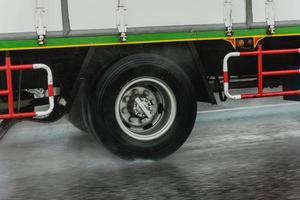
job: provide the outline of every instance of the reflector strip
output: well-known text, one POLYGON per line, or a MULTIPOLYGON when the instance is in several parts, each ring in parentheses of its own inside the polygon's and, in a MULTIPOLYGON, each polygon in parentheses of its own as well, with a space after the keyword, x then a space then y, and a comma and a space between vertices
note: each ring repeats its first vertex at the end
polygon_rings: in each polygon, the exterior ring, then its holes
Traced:
POLYGON ((53 98, 54 94, 54 89, 52 84, 50 85, 48 85, 48 94, 49 98, 51 95, 53 98))

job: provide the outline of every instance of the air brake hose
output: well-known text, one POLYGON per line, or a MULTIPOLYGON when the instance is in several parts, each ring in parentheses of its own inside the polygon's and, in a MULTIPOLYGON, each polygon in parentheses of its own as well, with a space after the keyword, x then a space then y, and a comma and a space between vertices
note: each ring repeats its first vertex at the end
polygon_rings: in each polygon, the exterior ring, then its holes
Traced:
POLYGON ((218 75, 216 75, 214 81, 215 79, 214 83, 217 90, 219 94, 219 97, 222 102, 225 102, 227 99, 226 95, 223 94, 223 89, 221 85, 220 80, 218 75))

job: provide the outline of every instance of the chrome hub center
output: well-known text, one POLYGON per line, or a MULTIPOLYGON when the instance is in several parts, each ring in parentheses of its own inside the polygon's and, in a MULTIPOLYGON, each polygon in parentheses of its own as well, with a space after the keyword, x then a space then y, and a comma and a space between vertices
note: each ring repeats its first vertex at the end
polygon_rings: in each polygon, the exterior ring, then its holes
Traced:
POLYGON ((164 83, 153 78, 144 77, 142 78, 136 79, 128 83, 121 91, 116 101, 115 109, 117 121, 124 132, 135 139, 144 140, 151 140, 156 138, 165 133, 171 125, 175 117, 176 111, 176 101, 172 92, 164 83))
POLYGON ((121 107, 122 105, 121 111, 123 120, 129 124, 130 125, 138 127, 139 126, 144 126, 151 122, 156 113, 157 109, 157 107, 155 103, 156 101, 156 97, 154 93, 143 87, 134 87, 126 92, 122 99, 121 107))

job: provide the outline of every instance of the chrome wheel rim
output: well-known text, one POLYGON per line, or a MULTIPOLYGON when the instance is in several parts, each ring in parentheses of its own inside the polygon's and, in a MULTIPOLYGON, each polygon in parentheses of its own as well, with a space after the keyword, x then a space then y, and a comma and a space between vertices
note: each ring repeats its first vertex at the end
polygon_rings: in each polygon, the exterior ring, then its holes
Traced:
POLYGON ((170 128, 174 122, 177 110, 176 98, 170 87, 164 81, 151 77, 141 77, 133 80, 126 84, 120 91, 115 104, 115 114, 119 127, 129 136, 138 140, 147 141, 156 139, 164 135, 170 128))

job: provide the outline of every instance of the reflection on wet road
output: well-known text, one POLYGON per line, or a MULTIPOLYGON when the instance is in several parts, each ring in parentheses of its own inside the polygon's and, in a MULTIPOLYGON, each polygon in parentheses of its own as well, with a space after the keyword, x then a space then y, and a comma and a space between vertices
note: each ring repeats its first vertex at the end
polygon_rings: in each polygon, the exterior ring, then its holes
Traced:
POLYGON ((218 112, 200 113, 191 137, 181 149, 170 157, 157 162, 139 160, 132 162, 124 161, 112 155, 94 141, 87 135, 79 131, 63 120, 54 124, 44 126, 27 122, 22 123, 13 128, 0 144, 0 199, 21 199, 61 199, 65 200, 86 199, 121 199, 156 199, 198 199, 211 200, 258 199, 300 199, 300 106, 290 105, 277 107, 259 108, 218 112))

